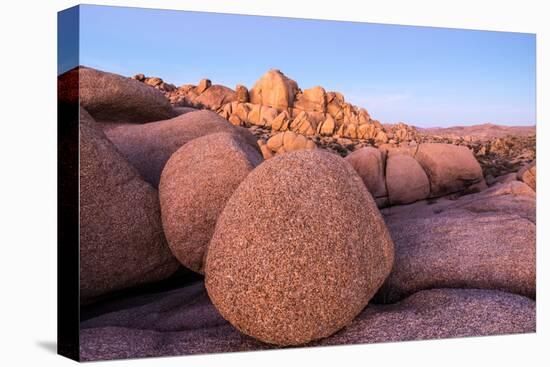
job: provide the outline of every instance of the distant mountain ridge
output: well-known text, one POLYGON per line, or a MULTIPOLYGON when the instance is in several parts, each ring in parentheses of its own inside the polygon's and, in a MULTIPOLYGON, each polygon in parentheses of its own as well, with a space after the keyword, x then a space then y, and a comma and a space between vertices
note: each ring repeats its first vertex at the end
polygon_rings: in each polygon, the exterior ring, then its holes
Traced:
POLYGON ((433 135, 452 136, 471 136, 480 139, 488 139, 501 138, 508 135, 523 136, 530 136, 536 134, 536 125, 528 126, 512 126, 500 125, 489 123, 467 126, 455 126, 443 128, 443 127, 424 128, 416 127, 421 133, 433 135))

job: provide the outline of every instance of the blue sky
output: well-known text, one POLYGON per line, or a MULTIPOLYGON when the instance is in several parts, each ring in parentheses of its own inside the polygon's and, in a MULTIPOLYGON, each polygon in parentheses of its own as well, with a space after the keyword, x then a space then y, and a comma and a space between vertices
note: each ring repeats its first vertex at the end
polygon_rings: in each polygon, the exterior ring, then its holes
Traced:
POLYGON ((477 31, 437 28, 250 16, 115 7, 83 6, 80 10, 80 64, 129 76, 139 73, 159 77, 177 85, 195 83, 206 76, 216 83, 233 87, 241 83, 250 87, 268 69, 277 68, 296 81, 302 89, 320 85, 326 89, 342 92, 347 100, 368 110, 373 118, 386 122, 402 121, 420 126, 445 126, 491 122, 512 125, 533 125, 536 121, 535 92, 536 73, 535 62, 535 36, 531 34, 477 31))

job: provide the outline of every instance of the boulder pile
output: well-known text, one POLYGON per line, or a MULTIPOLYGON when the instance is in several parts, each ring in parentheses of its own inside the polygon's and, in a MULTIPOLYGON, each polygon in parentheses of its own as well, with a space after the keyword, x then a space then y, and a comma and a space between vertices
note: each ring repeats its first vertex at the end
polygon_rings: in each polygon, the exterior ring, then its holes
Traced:
MULTIPOLYGON (((165 92, 172 105, 199 108, 207 108, 215 111, 235 125, 264 127, 274 132, 292 131, 307 136, 328 136, 366 140, 382 144, 388 142, 388 136, 380 122, 371 118, 367 110, 346 102, 343 95, 338 92, 328 92, 319 85, 302 91, 296 82, 285 75, 279 70, 273 69, 264 74, 249 91, 244 85, 238 85, 235 90, 219 85, 212 85, 210 80, 202 79, 197 86, 188 84, 165 92)), ((138 74, 134 79, 146 82, 151 79, 156 80, 159 78, 147 78, 138 74)))
POLYGON ((394 147, 415 147, 421 143, 441 143, 465 146, 472 151, 481 165, 484 175, 490 179, 513 172, 535 159, 535 146, 534 129, 532 134, 518 128, 509 128, 488 124, 466 127, 420 129, 402 122, 394 124, 382 124, 371 117, 368 111, 345 101, 345 97, 339 92, 326 91, 322 86, 316 86, 302 90, 295 81, 276 69, 272 69, 263 75, 250 89, 243 85, 237 85, 234 90, 223 85, 213 85, 209 79, 203 79, 196 85, 186 84, 176 88, 156 77, 149 77, 139 74, 133 78, 162 91, 176 110, 189 107, 212 110, 234 125, 248 128, 264 143, 279 132, 291 131, 314 140, 317 146, 339 154, 344 157, 354 151, 366 146, 380 147, 388 144, 394 147), (519 135, 513 135, 516 130, 519 135))
POLYGON ((386 146, 380 149, 370 147, 366 147, 356 150, 345 158, 358 173, 373 196, 376 200, 379 207, 384 207, 390 205, 407 204, 430 198, 435 198, 447 195, 475 191, 486 186, 480 165, 476 160, 471 151, 464 147, 447 144, 428 144, 419 144, 416 148, 394 148, 386 146))

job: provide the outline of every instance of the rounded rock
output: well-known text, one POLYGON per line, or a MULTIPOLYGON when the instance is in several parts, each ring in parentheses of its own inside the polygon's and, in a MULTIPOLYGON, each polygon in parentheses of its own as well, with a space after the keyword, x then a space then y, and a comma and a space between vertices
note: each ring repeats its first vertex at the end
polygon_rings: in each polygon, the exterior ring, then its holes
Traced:
POLYGON ((483 176, 481 167, 471 151, 466 147, 449 144, 433 143, 419 144, 415 158, 421 165, 427 174, 430 181, 431 191, 431 196, 436 197, 460 191, 465 189, 469 186, 483 180, 483 176))
POLYGON ((186 267, 196 272, 203 273, 203 257, 215 227, 216 221, 225 204, 235 189, 254 167, 261 163, 262 157, 260 153, 249 145, 241 136, 229 133, 217 133, 195 139, 185 145, 173 154, 166 164, 160 180, 159 191, 163 228, 172 253, 186 267))
POLYGON ((111 124, 105 129, 105 133, 123 155, 139 172, 146 181, 157 187, 164 166, 173 153, 177 151, 183 145, 196 138, 214 133, 224 132, 240 134, 252 146, 259 151, 254 135, 244 128, 235 126, 212 111, 202 110, 196 110, 171 119, 138 125, 134 124, 111 124))
POLYGON ((105 136, 97 124, 85 110, 80 109, 80 173, 79 177, 80 201, 80 258, 80 298, 82 303, 89 303, 106 294, 116 291, 162 280, 173 274, 179 266, 178 262, 171 254, 162 231, 160 210, 157 190, 143 180, 138 173, 124 158, 115 147, 105 136))
POLYGON ((389 155, 387 160, 386 175, 386 183, 390 202, 392 205, 401 204, 408 204, 417 201, 426 199, 430 193, 430 183, 428 178, 421 165, 415 159, 408 155, 404 154, 389 155))
POLYGON ((393 261, 393 242, 375 203, 360 178, 350 165, 338 156, 319 150, 302 150, 275 157, 265 162, 252 171, 232 195, 220 216, 207 253, 205 268, 207 292, 222 316, 242 332, 268 343, 280 345, 297 345, 328 336, 345 326, 363 309, 381 285, 391 269, 393 261))
POLYGON ((371 147, 363 147, 349 154, 345 159, 357 172, 363 181, 370 193, 375 197, 382 197, 387 196, 386 184, 384 175, 385 169, 384 165, 385 158, 381 150, 371 147))

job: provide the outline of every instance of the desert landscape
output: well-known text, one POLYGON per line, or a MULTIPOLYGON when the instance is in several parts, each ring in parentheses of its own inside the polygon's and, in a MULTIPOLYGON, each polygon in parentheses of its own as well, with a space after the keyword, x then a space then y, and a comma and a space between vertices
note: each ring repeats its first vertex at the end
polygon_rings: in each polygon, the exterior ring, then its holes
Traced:
POLYGON ((80 358, 87 361, 122 358, 243 351, 277 348, 383 342, 536 332, 536 126, 504 126, 489 123, 471 126, 420 128, 404 122, 392 124, 374 119, 367 107, 350 104, 344 94, 317 86, 305 89, 279 69, 266 70, 253 85, 224 86, 205 79, 178 86, 154 76, 123 76, 80 65, 58 77, 59 101, 80 105, 80 299, 81 303, 80 358))

